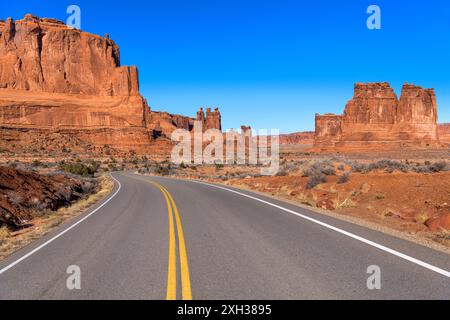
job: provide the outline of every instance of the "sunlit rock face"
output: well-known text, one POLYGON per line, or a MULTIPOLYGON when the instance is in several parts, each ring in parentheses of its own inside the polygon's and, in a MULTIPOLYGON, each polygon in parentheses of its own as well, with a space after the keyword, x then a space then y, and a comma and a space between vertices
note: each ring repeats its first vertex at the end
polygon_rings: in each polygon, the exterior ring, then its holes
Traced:
POLYGON ((16 21, 10 19, 0 22, 0 114, 1 136, 13 144, 22 144, 27 142, 35 129, 41 137, 45 131, 76 137, 91 144, 99 146, 107 145, 124 151, 132 150, 145 152, 151 141, 151 131, 146 127, 151 118, 151 112, 146 102, 139 93, 138 73, 136 67, 120 67, 119 47, 107 36, 103 37, 69 28, 62 22, 52 19, 41 19, 27 14, 24 19, 16 21))
POLYGON ((433 89, 425 89, 409 84, 403 86, 400 100, 388 83, 359 83, 355 85, 353 98, 346 105, 343 115, 316 115, 315 147, 322 148, 388 148, 401 146, 406 147, 435 147, 440 145, 437 127, 437 108, 436 97, 433 89))

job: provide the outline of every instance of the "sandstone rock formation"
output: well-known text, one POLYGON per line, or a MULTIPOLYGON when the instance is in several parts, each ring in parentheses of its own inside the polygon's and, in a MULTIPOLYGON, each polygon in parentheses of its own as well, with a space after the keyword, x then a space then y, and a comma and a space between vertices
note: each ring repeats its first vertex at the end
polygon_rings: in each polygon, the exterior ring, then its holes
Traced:
POLYGON ((296 132, 298 133, 285 134, 281 134, 279 138, 279 141, 281 145, 313 145, 314 141, 314 137, 315 133, 313 132, 296 132))
POLYGON ((136 67, 121 67, 119 49, 112 40, 69 28, 61 22, 51 19, 41 19, 27 14, 23 20, 14 21, 10 18, 0 24, 0 138, 10 144, 21 145, 24 141, 24 134, 47 131, 51 133, 74 136, 97 146, 107 145, 124 150, 146 151, 152 137, 146 125, 150 118, 150 110, 145 100, 139 94, 138 76, 136 67))
POLYGON ((203 108, 199 108, 201 109, 197 112, 197 116, 196 120, 201 122, 203 127, 204 132, 205 131, 209 129, 213 129, 222 130, 221 121, 221 115, 219 109, 217 108, 216 107, 214 111, 211 111, 211 108, 207 108, 206 111, 206 117, 203 108))
POLYGON ((74 201, 79 200, 89 189, 93 189, 92 181, 68 177, 62 174, 54 175, 42 175, 34 172, 6 167, 0 167, 0 227, 5 225, 11 228, 18 228, 24 225, 45 210, 55 211, 60 208, 69 205, 74 201))
POLYGON ((62 22, 52 19, 40 19, 31 15, 26 15, 24 19, 15 22, 10 18, 0 24, 0 88, 5 88, 56 93, 68 93, 100 96, 139 96, 138 76, 136 67, 121 67, 119 48, 112 40, 69 28, 62 22))
POLYGON ((193 131, 195 121, 199 121, 202 125, 203 131, 210 129, 216 129, 221 130, 222 127, 221 122, 221 115, 219 109, 217 108, 213 111, 209 108, 207 108, 206 117, 202 107, 197 113, 196 119, 185 116, 167 113, 168 112, 151 112, 148 124, 149 129, 159 132, 160 136, 164 136, 170 138, 172 132, 178 129, 183 129, 189 131, 193 131))
POLYGON ((218 108, 215 108, 214 111, 211 111, 211 108, 207 108, 205 122, 204 127, 207 129, 205 130, 212 129, 222 130, 221 121, 221 116, 220 112, 218 108))
POLYGON ((433 89, 425 89, 409 84, 404 84, 400 100, 388 83, 374 83, 364 84, 360 83, 355 85, 354 96, 347 104, 343 115, 328 114, 324 115, 316 115, 315 147, 323 149, 332 148, 365 148, 376 147, 380 148, 403 147, 435 147, 440 145, 437 127, 437 106, 435 94, 433 89))
POLYGON ((445 123, 443 124, 439 124, 438 127, 438 132, 439 138, 441 142, 446 144, 450 144, 450 123, 445 123))
MULTIPOLYGON (((170 137, 170 133, 177 128, 191 130, 195 119, 161 112, 152 112, 144 98, 139 94, 138 68, 121 66, 119 48, 108 36, 102 37, 67 27, 64 23, 56 20, 26 15, 22 20, 14 21, 10 18, 5 21, 0 21, 0 139, 4 150, 4 144, 13 146, 26 145, 33 141, 33 137, 59 134, 62 141, 73 139, 98 147, 107 146, 118 150, 145 153, 151 150, 152 140, 163 135, 170 137)), ((203 121, 206 128, 221 128, 219 111, 208 109, 203 121)))

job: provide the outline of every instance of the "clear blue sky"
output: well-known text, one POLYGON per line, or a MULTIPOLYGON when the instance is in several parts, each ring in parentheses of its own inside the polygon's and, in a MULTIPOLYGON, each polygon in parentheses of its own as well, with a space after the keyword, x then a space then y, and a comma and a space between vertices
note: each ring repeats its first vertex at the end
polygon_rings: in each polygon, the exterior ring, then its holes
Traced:
POLYGON ((332 0, 299 1, 230 0, 182 1, 162 0, 158 1, 48 0, 0 1, 0 19, 10 16, 17 20, 27 13, 66 20, 66 7, 71 4, 78 4, 82 11, 82 30, 103 35, 108 32, 120 47, 123 65, 137 65, 140 72, 141 91, 154 110, 161 110, 193 116, 200 106, 219 106, 222 111, 224 128, 235 128, 247 123, 257 129, 276 128, 284 132, 310 130, 314 129, 314 114, 328 112, 341 113, 347 100, 353 95, 353 82, 388 81, 399 94, 404 81, 436 89, 439 110, 440 122, 450 122, 450 0, 332 0), (372 4, 380 5, 382 12, 382 29, 373 31, 366 28, 366 8, 372 4))

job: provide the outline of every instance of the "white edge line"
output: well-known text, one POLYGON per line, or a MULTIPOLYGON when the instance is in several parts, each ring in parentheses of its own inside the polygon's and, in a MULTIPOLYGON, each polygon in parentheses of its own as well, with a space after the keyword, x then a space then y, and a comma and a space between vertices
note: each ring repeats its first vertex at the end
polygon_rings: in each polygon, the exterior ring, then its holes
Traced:
POLYGON ((237 191, 216 185, 207 183, 200 181, 194 180, 190 180, 190 182, 194 182, 200 184, 213 187, 231 192, 265 204, 276 208, 312 222, 342 234, 391 254, 413 263, 442 275, 450 278, 450 272, 425 262, 402 253, 385 246, 379 244, 354 234, 307 216, 294 211, 272 203, 237 191))
POLYGON ((94 210, 90 213, 55 236, 39 246, 23 256, 10 264, 4 268, 0 270, 0 275, 12 268, 32 255, 48 245, 66 233, 80 224, 94 214, 113 199, 118 193, 121 189, 121 183, 111 175, 110 175, 113 180, 118 183, 119 187, 116 192, 101 205, 94 210))

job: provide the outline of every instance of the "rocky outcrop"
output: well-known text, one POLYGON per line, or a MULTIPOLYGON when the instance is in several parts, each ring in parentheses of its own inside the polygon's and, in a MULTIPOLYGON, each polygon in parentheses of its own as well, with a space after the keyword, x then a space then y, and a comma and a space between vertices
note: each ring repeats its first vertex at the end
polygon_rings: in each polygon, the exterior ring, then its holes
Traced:
POLYGON ((214 111, 211 111, 211 108, 207 108, 204 126, 206 130, 211 129, 213 129, 222 130, 221 121, 221 116, 220 112, 218 108, 215 108, 214 111))
POLYGON ((191 132, 194 128, 195 120, 201 123, 204 131, 211 129, 216 129, 221 130, 221 117, 219 109, 217 108, 213 111, 207 107, 206 116, 203 108, 201 108, 197 113, 196 118, 192 118, 185 116, 163 112, 151 112, 148 124, 149 129, 159 132, 159 136, 164 136, 170 139, 172 132, 178 129, 183 129, 191 132))
POLYGON ((0 24, 0 122, 2 143, 19 146, 26 143, 34 133, 42 137, 46 131, 53 136, 56 132, 62 136, 72 137, 96 146, 108 145, 118 150, 143 152, 147 151, 152 139, 151 131, 146 127, 152 115, 147 103, 139 93, 138 73, 136 67, 120 67, 119 47, 108 37, 101 37, 74 29, 69 28, 61 22, 53 19, 41 19, 27 14, 23 20, 14 21, 10 18, 0 24))
POLYGON ((314 145, 322 147, 330 147, 335 145, 341 139, 342 133, 342 116, 339 115, 329 114, 322 115, 316 114, 315 123, 315 129, 316 127, 314 145))
POLYGON ((445 123, 443 124, 439 124, 438 127, 438 132, 439 138, 441 142, 446 144, 450 144, 450 123, 445 123))
POLYGON ((329 148, 406 147, 435 147, 440 145, 437 128, 437 108, 436 97, 433 89, 425 89, 409 84, 404 84, 400 100, 388 83, 374 83, 364 84, 360 83, 355 85, 353 98, 347 103, 343 115, 316 115, 315 147, 324 149, 329 148))
POLYGON ((281 145, 313 145, 314 141, 314 137, 315 133, 313 132, 296 132, 298 133, 285 134, 281 134, 279 137, 279 141, 281 145))
POLYGON ((52 19, 40 19, 31 15, 26 15, 22 20, 14 21, 10 18, 0 24, 0 88, 27 90, 35 92, 62 93, 79 94, 101 96, 139 96, 138 74, 136 67, 121 67, 119 48, 109 37, 101 37, 68 27, 62 22, 52 19))
POLYGON ((73 178, 60 174, 48 176, 25 170, 6 167, 0 167, 0 227, 5 225, 13 229, 21 227, 25 225, 35 217, 41 214, 46 210, 55 211, 62 207, 68 206, 74 201, 78 200, 90 190, 95 190, 94 182, 90 180, 73 178))
POLYGON ((220 112, 218 108, 215 108, 212 112, 211 108, 207 108, 206 111, 206 116, 203 108, 199 108, 201 109, 197 112, 197 115, 196 120, 202 123, 203 129, 205 131, 211 129, 213 129, 222 130, 221 121, 221 116, 220 112))

